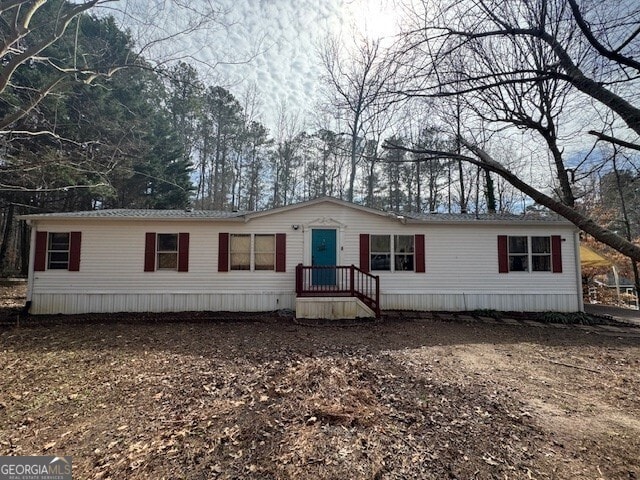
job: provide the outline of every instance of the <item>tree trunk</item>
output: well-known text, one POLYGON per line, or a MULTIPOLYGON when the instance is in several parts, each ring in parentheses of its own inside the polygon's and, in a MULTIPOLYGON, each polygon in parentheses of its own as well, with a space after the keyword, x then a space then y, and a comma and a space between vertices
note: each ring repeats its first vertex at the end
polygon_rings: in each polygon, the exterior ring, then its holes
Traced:
POLYGON ((376 154, 371 159, 369 170, 367 190, 367 206, 373 209, 374 205, 374 191, 375 185, 374 176, 375 172, 376 154))
POLYGON ((20 271, 22 275, 27 276, 28 274, 29 261, 30 239, 30 229, 27 224, 28 223, 23 221, 21 227, 20 250, 19 252, 21 260, 21 266, 20 271))
POLYGON ((485 176, 485 188, 486 186, 485 194, 487 202, 487 209, 488 213, 496 213, 496 205, 495 188, 493 180, 490 175, 490 171, 486 169, 483 169, 485 176))
POLYGON ((575 197, 573 193, 566 168, 562 157, 562 153, 558 146, 556 137, 549 130, 540 132, 544 138, 553 156, 557 177, 560 184, 560 197, 563 203, 571 207, 575 207, 575 197))
POLYGON ((415 204, 417 212, 421 212, 422 208, 421 195, 422 195, 421 188, 421 168, 420 163, 416 163, 416 193, 415 204))
POLYGON ((4 226, 2 238, 2 243, 0 246, 0 258, 1 262, 0 267, 0 272, 9 269, 13 270, 13 265, 8 265, 7 254, 9 250, 9 244, 13 234, 15 205, 12 203, 8 203, 7 212, 5 216, 4 226))
POLYGON ((359 115, 356 115, 356 117, 354 120, 354 129, 352 133, 351 143, 350 162, 350 171, 349 184, 347 196, 347 200, 350 202, 353 202, 354 194, 354 188, 356 175, 357 153, 357 134, 359 126, 359 115))

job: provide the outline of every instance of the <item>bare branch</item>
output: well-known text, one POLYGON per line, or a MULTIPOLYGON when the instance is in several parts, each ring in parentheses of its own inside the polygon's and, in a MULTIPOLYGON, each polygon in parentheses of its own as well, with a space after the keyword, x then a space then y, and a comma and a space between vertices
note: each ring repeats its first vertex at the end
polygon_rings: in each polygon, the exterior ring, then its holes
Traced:
POLYGON ((63 137, 59 135, 54 132, 47 130, 32 131, 20 130, 0 130, 0 135, 9 135, 16 136, 23 135, 31 137, 46 136, 68 143, 78 146, 97 145, 101 144, 101 142, 97 141, 79 142, 69 138, 63 137))
POLYGON ((589 130, 588 133, 595 136, 600 140, 612 143, 617 145, 635 150, 640 151, 640 145, 629 142, 622 140, 616 138, 593 130, 589 130))
POLYGON ((621 54, 619 52, 640 30, 636 30, 636 34, 633 35, 615 51, 609 50, 596 39, 593 34, 591 29, 587 24, 581 13, 577 4, 576 0, 568 0, 568 1, 577 24, 587 40, 600 54, 609 59, 640 71, 640 63, 632 58, 621 54))
POLYGON ((60 84, 67 78, 63 76, 55 79, 47 85, 40 89, 32 100, 25 105, 21 106, 13 112, 0 119, 0 129, 4 129, 26 115, 32 110, 48 95, 60 84))
POLYGON ((69 185, 61 187, 48 187, 32 188, 14 185, 11 185, 0 183, 0 191, 3 192, 54 192, 67 191, 77 189, 84 189, 95 188, 101 186, 110 186, 108 183, 100 182, 95 184, 69 185))
POLYGON ((559 63, 567 74, 566 80, 579 90, 591 97, 603 103, 617 113, 627 124, 631 129, 640 135, 640 109, 635 106, 615 93, 605 88, 601 84, 586 76, 563 47, 556 37, 543 30, 531 28, 523 28, 509 27, 511 28, 493 30, 481 32, 468 32, 449 29, 450 34, 472 39, 478 39, 488 37, 511 37, 520 35, 538 37, 550 46, 558 59, 559 63))
POLYGON ((463 146, 472 152, 477 157, 435 150, 410 148, 394 144, 389 144, 385 147, 409 152, 419 155, 426 155, 425 161, 441 158, 451 158, 477 165, 499 175, 516 188, 530 197, 538 203, 546 207, 570 221, 583 231, 627 256, 640 261, 640 247, 598 224, 589 217, 543 193, 521 179, 495 160, 481 148, 463 138, 458 139, 463 146))
MULTIPOLYGON (((92 0, 72 7, 66 12, 56 19, 56 27, 54 31, 51 35, 40 42, 26 49, 21 53, 12 57, 0 70, 0 93, 4 92, 11 78, 18 67, 38 54, 61 38, 69 24, 75 17, 95 6, 101 0, 92 0)), ((30 17, 26 24, 28 27, 30 17)), ((34 7, 39 5, 37 2, 34 7)), ((34 11, 29 14, 33 15, 34 11)))

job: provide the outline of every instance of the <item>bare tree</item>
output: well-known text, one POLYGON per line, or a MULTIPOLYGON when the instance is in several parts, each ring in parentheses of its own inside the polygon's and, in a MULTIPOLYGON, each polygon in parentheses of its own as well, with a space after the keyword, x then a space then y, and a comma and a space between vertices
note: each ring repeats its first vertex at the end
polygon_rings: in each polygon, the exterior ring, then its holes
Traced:
POLYGON ((293 202, 296 189, 296 185, 299 180, 298 171, 302 164, 301 153, 303 145, 306 140, 306 135, 300 122, 298 113, 291 113, 285 104, 281 104, 279 108, 277 124, 274 141, 274 147, 271 160, 273 184, 271 207, 287 205, 293 202))
POLYGON ((381 106, 381 98, 392 79, 392 64, 386 61, 386 57, 382 52, 380 40, 356 39, 353 51, 345 48, 338 38, 329 38, 320 53, 325 72, 325 82, 329 89, 329 96, 331 104, 339 116, 347 125, 350 138, 350 167, 347 200, 353 201, 357 168, 362 156, 370 123, 378 113, 381 106))
MULTIPOLYGON (((570 114, 575 112, 575 106, 570 110, 568 102, 577 103, 577 99, 571 96, 571 85, 555 77, 541 78, 533 82, 509 82, 495 85, 490 88, 482 88, 485 84, 476 77, 475 70, 480 69, 495 76, 506 75, 518 71, 546 71, 555 63, 554 54, 547 49, 542 41, 538 37, 526 38, 522 41, 509 37, 499 42, 507 48, 496 48, 496 42, 487 40, 473 42, 469 47, 473 53, 473 60, 479 64, 470 72, 466 67, 457 67, 456 70, 462 82, 479 87, 473 92, 455 96, 456 105, 463 101, 466 108, 474 112, 486 128, 493 126, 497 129, 504 128, 504 124, 531 131, 536 142, 540 137, 547 146, 558 187, 556 191, 557 195, 563 202, 571 207, 575 206, 575 195, 572 188, 568 169, 565 162, 560 130, 568 131, 571 123, 570 114)), ((555 17, 549 21, 548 29, 557 36, 564 25, 555 17)), ((461 133, 459 127, 455 132, 458 137, 461 133)), ((455 62, 462 63, 459 57, 455 62)))
POLYGON ((423 2, 424 10, 416 13, 416 28, 407 33, 404 52, 411 52, 417 80, 412 89, 406 89, 404 94, 426 96, 448 96, 488 89, 511 83, 533 83, 542 79, 556 78, 569 84, 575 89, 615 112, 635 134, 640 134, 640 107, 633 104, 633 88, 640 72, 640 62, 634 59, 640 43, 638 24, 640 20, 640 5, 632 1, 614 5, 601 2, 570 0, 517 0, 510 2, 495 0, 462 1, 456 2, 445 0, 435 3, 423 2), (519 45, 518 51, 530 54, 532 50, 530 43, 532 39, 539 40, 539 45, 556 60, 534 68, 524 68, 497 72, 485 71, 477 61, 474 50, 486 40, 499 54, 513 48, 514 42, 519 45), (465 70, 462 83, 455 75, 448 60, 452 54, 465 56, 465 70))
MULTIPOLYGON (((378 176, 377 169, 381 159, 381 147, 383 135, 385 135, 394 124, 397 113, 396 105, 381 105, 378 103, 375 107, 376 115, 371 118, 369 124, 368 134, 363 153, 364 163, 363 167, 365 179, 365 187, 366 195, 364 204, 371 207, 375 207, 375 192, 378 176)), ((383 99, 378 99, 379 102, 383 99)))
MULTIPOLYGON (((559 201, 543 192, 495 160, 468 134, 459 141, 471 155, 461 154, 457 157, 496 173, 539 203, 562 215, 604 243, 632 258, 640 259, 640 247, 598 224, 575 208, 575 197, 571 190, 569 169, 562 158, 562 149, 558 142, 557 115, 569 104, 587 98, 593 106, 591 112, 583 110, 582 115, 610 110, 619 120, 619 126, 611 136, 593 129, 590 133, 605 141, 626 143, 627 147, 637 147, 640 130, 640 107, 635 104, 640 64, 635 58, 640 44, 640 5, 634 2, 612 5, 607 3, 575 0, 481 0, 457 1, 443 0, 438 2, 423 1, 423 11, 415 12, 413 28, 406 32, 404 45, 396 58, 413 84, 396 92, 403 98, 461 96, 476 107, 480 117, 491 115, 493 120, 508 121, 519 128, 536 131, 545 141, 553 157, 559 182, 559 201)), ((450 152, 415 150, 428 158, 441 158, 450 152)), ((582 130, 577 133, 583 137, 588 133, 582 130)))
MULTIPOLYGON (((415 207, 417 211, 423 211, 423 198, 424 196, 427 211, 434 212, 438 210, 445 198, 445 194, 452 183, 451 172, 451 160, 438 160, 430 162, 415 162, 416 168, 416 198, 415 207)), ((417 130, 411 134, 411 143, 418 148, 431 148, 445 150, 449 147, 440 131, 429 122, 434 119, 432 115, 419 116, 417 130)), ((451 207, 451 202, 447 197, 447 204, 451 207)))

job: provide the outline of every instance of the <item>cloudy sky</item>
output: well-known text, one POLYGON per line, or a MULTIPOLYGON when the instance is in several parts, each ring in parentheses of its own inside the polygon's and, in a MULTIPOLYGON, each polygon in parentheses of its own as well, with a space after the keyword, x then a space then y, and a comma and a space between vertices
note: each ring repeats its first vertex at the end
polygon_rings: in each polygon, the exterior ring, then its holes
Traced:
POLYGON ((290 112, 301 111, 301 116, 310 122, 310 113, 319 96, 322 69, 317 55, 318 45, 329 35, 341 35, 346 38, 356 31, 371 37, 390 36, 396 28, 394 0, 218 0, 214 6, 209 0, 194 0, 182 3, 188 7, 179 8, 169 2, 159 0, 137 1, 127 3, 118 13, 129 19, 142 19, 151 17, 156 28, 152 32, 149 23, 137 21, 133 36, 144 39, 165 36, 192 26, 199 13, 208 8, 221 8, 224 26, 211 24, 163 43, 144 53, 148 56, 168 59, 183 58, 197 66, 212 84, 223 84, 239 97, 250 84, 258 88, 265 124, 272 128, 278 107, 285 104, 290 112))

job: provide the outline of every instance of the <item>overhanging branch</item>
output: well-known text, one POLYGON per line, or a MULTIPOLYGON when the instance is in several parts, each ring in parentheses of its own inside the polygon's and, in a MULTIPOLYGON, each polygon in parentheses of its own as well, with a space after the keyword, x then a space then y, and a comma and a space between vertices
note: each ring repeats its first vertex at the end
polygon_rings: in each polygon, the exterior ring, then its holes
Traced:
POLYGON ((629 142, 622 140, 616 138, 593 130, 589 130, 588 133, 595 136, 600 140, 612 143, 623 147, 628 148, 635 150, 640 151, 640 145, 629 142))
POLYGON ((419 155, 427 156, 421 160, 428 161, 444 157, 464 161, 479 166, 499 175, 516 188, 530 197, 536 202, 548 208, 571 222, 583 231, 632 259, 640 261, 640 247, 609 230, 604 228, 585 215, 545 194, 527 183, 511 172, 493 158, 481 148, 462 137, 459 137, 460 144, 476 156, 472 156, 430 149, 420 149, 401 146, 396 144, 386 143, 383 148, 403 151, 419 155))

